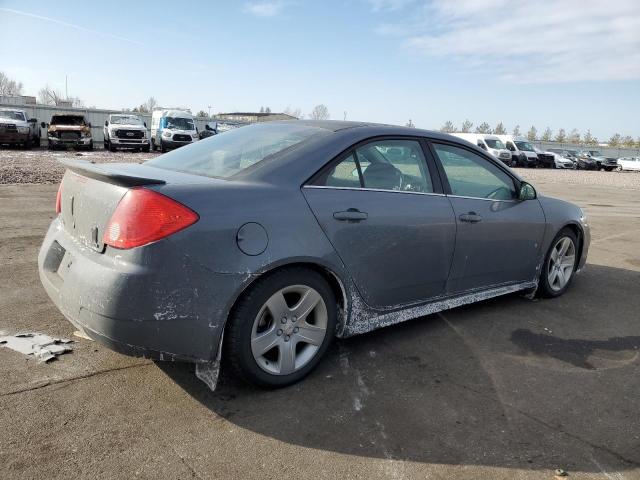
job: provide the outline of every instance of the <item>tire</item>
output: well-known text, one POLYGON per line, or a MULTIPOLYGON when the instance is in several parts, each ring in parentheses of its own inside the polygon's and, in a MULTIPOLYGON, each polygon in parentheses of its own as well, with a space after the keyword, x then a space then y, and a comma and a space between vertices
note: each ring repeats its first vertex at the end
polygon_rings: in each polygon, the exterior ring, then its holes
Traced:
POLYGON ((548 298, 555 298, 565 293, 572 281, 579 258, 578 257, 579 245, 578 240, 574 232, 569 228, 563 228, 555 237, 546 255, 540 278, 538 291, 540 296, 548 298), (558 262, 557 252, 563 252, 563 245, 566 245, 566 249, 561 255, 558 262), (572 255, 573 261, 568 261, 572 255), (562 274, 558 275, 561 270, 562 274))
POLYGON ((292 267, 283 269, 256 281, 241 298, 231 313, 225 332, 226 355, 233 373, 248 382, 264 388, 281 388, 299 381, 311 372, 317 365, 333 340, 337 319, 336 299, 329 285, 319 273, 302 267, 292 267), (304 298, 313 299, 317 302, 305 317, 297 320, 295 307, 300 307, 304 298), (305 342, 300 330, 315 338, 313 343, 305 342), (291 362, 286 362, 281 356, 292 352, 291 362), (256 343, 261 337, 266 342, 261 350, 256 343))
POLYGON ((90 151, 93 150, 94 146, 93 148, 93 141, 91 141, 88 146, 87 149, 88 150, 90 151))
POLYGON ((111 152, 116 152, 117 150, 117 148, 109 142, 108 150, 111 152))
POLYGON ((147 153, 151 150, 150 149, 149 145, 145 145, 147 146, 143 146, 141 150, 143 150, 141 151, 147 153))
POLYGON ((52 143, 50 142, 49 141, 47 146, 48 150, 54 150, 54 147, 52 143))
POLYGON ((622 166, 619 165, 616 169, 616 171, 620 172, 624 171, 623 170, 622 166))
POLYGON ((153 137, 151 140, 151 150, 155 152, 157 149, 156 142, 155 144, 155 140, 153 137))

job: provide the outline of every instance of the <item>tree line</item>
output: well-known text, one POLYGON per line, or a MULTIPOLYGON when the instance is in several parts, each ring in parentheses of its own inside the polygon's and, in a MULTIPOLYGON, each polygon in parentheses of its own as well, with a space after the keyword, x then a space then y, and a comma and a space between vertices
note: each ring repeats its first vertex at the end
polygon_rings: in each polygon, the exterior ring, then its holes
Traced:
MULTIPOLYGON (((556 133, 549 126, 539 136, 537 127, 533 126, 524 134, 522 133, 519 125, 515 125, 511 133, 514 137, 525 137, 530 141, 539 141, 589 145, 599 145, 599 139, 592 135, 589 129, 583 134, 578 130, 574 128, 568 133, 564 128, 560 128, 556 133)), ((507 129, 501 121, 493 128, 486 122, 481 123, 473 129, 474 124, 468 119, 464 121, 459 129, 449 120, 439 130, 445 133, 452 133, 456 132, 467 133, 476 132, 474 133, 504 135, 508 133, 507 129)), ((614 147, 640 148, 640 136, 636 140, 630 135, 623 136, 616 132, 607 142, 609 146, 614 147)))

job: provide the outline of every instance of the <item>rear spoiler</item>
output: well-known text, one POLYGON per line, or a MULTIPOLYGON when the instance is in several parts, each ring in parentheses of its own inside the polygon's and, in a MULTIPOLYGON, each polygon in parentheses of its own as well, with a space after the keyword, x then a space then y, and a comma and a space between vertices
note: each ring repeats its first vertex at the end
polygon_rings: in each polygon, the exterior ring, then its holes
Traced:
POLYGON ((166 183, 164 180, 151 178, 146 176, 132 175, 131 172, 123 171, 118 171, 119 164, 97 164, 89 161, 70 159, 63 159, 59 161, 69 170, 82 176, 125 187, 134 187, 148 185, 161 185, 166 183))

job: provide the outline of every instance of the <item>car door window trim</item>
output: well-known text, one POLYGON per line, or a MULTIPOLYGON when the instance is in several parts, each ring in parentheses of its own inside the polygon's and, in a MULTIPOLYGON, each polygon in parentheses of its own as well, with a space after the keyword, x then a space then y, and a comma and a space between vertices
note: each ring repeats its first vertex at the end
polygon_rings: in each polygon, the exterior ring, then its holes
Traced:
POLYGON ((364 191, 379 192, 389 193, 408 194, 422 195, 437 196, 447 196, 443 193, 429 192, 423 192, 407 191, 384 189, 368 188, 364 187, 360 188, 356 187, 341 187, 335 186, 313 185, 303 185, 303 189, 321 189, 344 190, 364 191))

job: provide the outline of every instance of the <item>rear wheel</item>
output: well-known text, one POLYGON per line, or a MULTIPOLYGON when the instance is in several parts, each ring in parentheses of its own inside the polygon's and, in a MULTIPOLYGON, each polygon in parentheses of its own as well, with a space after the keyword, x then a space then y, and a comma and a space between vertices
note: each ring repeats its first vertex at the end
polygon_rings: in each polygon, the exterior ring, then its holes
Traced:
POLYGON ((311 372, 317 365, 333 339, 337 318, 337 309, 334 295, 330 287, 321 275, 314 271, 304 268, 295 267, 282 270, 257 281, 241 299, 232 314, 225 332, 226 338, 227 357, 235 373, 246 381, 267 388, 283 387, 297 382, 311 372))
POLYGON ((563 228, 554 239, 547 254, 541 275, 539 285, 539 291, 542 296, 551 298, 562 295, 568 288, 573 276, 578 260, 578 241, 574 232, 568 228, 563 228))

